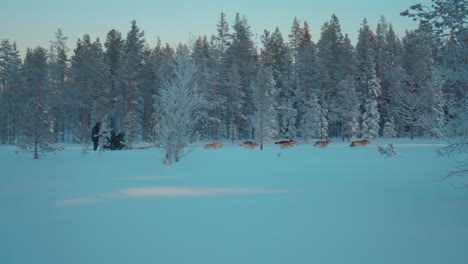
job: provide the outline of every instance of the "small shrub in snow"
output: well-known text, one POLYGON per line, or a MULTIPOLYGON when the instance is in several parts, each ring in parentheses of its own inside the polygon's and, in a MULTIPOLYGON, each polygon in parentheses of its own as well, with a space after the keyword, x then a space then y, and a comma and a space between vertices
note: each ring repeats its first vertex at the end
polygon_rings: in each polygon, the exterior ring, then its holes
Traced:
POLYGON ((382 155, 385 155, 389 157, 397 156, 398 155, 396 151, 394 149, 394 145, 389 143, 387 147, 384 147, 378 146, 377 149, 382 155))

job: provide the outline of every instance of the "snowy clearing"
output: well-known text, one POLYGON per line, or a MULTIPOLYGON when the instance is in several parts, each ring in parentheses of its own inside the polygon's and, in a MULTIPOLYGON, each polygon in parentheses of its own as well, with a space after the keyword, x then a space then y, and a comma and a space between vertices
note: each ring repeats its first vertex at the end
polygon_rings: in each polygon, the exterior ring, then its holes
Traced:
POLYGON ((295 149, 280 150, 275 144, 267 144, 264 150, 245 150, 236 143, 225 142, 224 148, 204 150, 199 143, 177 164, 166 168, 162 163, 163 153, 153 149, 93 152, 83 156, 79 145, 66 145, 65 150, 36 161, 27 153, 14 154, 16 148, 0 146, 0 208, 0 263, 68 263, 236 263, 387 263, 392 264, 439 263, 468 264, 468 193, 466 189, 454 189, 450 181, 438 182, 454 165, 453 159, 436 157, 435 152, 444 142, 424 140, 381 139, 366 147, 350 148, 348 142, 333 142, 326 148, 315 148, 310 144, 301 144, 295 149), (375 148, 394 142, 398 157, 382 156, 375 148))

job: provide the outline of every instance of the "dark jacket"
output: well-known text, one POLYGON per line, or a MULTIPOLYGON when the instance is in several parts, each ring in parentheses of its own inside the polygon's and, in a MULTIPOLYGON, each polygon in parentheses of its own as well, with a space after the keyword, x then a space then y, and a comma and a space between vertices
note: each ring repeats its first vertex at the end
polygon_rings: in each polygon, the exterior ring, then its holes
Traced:
POLYGON ((120 132, 117 136, 116 138, 117 144, 117 148, 120 150, 122 150, 125 145, 126 147, 126 142, 124 138, 125 134, 125 133, 120 132))
POLYGON ((92 141, 94 142, 98 142, 99 140, 100 126, 101 126, 100 122, 97 122, 93 128, 92 131, 92 141))
POLYGON ((113 129, 111 132, 110 138, 108 137, 105 138, 108 140, 108 143, 111 150, 115 150, 117 147, 118 142, 117 139, 116 133, 113 129))

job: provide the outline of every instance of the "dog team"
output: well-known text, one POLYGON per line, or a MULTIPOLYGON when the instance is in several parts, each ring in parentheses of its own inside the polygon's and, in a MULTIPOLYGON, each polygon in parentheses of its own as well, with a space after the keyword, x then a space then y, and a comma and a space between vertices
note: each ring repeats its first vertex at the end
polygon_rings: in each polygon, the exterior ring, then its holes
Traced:
MULTIPOLYGON (((285 140, 283 141, 275 142, 275 144, 279 145, 281 149, 292 148, 299 144, 297 141, 291 140, 285 140)), ((239 145, 239 146, 243 147, 246 149, 254 149, 259 146, 258 145, 258 144, 252 141, 246 141, 239 145)), ((359 147, 357 146, 365 147, 366 145, 372 143, 368 140, 358 140, 360 141, 355 141, 351 143, 350 147, 359 147)), ((204 149, 218 149, 222 147, 224 143, 220 142, 213 142, 215 143, 211 143, 204 146, 204 149)), ((314 148, 315 147, 323 148, 328 146, 332 141, 330 140, 326 140, 324 141, 318 141, 314 144, 314 148)))

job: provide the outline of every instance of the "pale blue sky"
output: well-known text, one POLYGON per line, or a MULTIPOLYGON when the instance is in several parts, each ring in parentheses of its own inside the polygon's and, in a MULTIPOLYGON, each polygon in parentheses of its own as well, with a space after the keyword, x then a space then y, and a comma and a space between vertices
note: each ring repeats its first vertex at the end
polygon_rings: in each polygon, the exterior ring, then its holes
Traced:
POLYGON ((232 26, 234 17, 237 12, 246 16, 253 33, 260 36, 265 28, 271 32, 278 26, 285 39, 289 33, 294 17, 298 17, 301 21, 308 21, 315 42, 320 37, 320 29, 324 22, 329 21, 332 14, 336 14, 340 21, 343 33, 348 33, 354 45, 362 19, 367 18, 373 30, 382 14, 393 24, 398 35, 402 37, 406 29, 413 29, 417 27, 417 23, 406 17, 401 17, 399 13, 415 3, 429 4, 431 0, 326 0, 285 0, 281 1, 269 0, 235 0, 231 1, 201 0, 194 1, 182 0, 136 0, 132 1, 120 0, 83 0, 79 1, 61 0, 0 0, 0 39, 8 39, 16 41, 22 53, 29 47, 43 46, 48 48, 56 30, 60 27, 68 38, 67 47, 73 49, 78 38, 82 38, 83 34, 90 34, 92 39, 99 37, 103 43, 107 33, 111 28, 122 32, 124 37, 129 30, 131 20, 136 20, 139 27, 145 31, 145 38, 150 46, 154 48, 158 35, 164 43, 174 45, 180 42, 187 43, 189 39, 201 35, 211 35, 216 33, 216 28, 221 12, 226 13, 228 23, 232 26))

